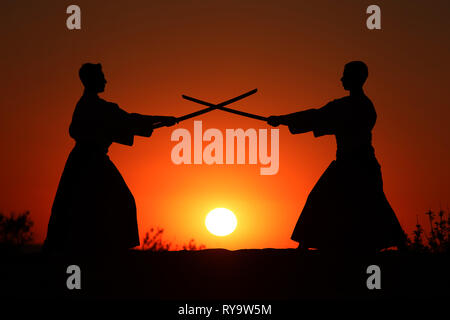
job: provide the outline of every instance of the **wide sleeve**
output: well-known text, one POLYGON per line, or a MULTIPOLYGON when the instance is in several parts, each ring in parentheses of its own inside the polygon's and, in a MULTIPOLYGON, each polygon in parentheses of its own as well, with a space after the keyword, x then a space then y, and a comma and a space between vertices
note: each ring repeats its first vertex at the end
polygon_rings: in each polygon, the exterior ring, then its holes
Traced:
POLYGON ((290 114, 283 116, 288 126, 289 130, 292 134, 296 134, 305 133, 314 130, 317 117, 317 109, 311 109, 302 111, 290 114))
POLYGON ((313 132, 315 137, 319 137, 325 135, 331 135, 335 134, 342 123, 343 111, 340 107, 341 103, 339 99, 330 102, 321 108, 317 110, 315 125, 313 132))
POLYGON ((339 121, 338 105, 339 105, 338 100, 334 100, 319 109, 311 109, 291 114, 285 116, 289 129, 292 134, 297 134, 312 131, 315 137, 317 137, 329 134, 335 134, 339 121))
POLYGON ((148 116, 142 115, 135 113, 129 113, 120 108, 115 104, 113 104, 113 108, 111 126, 111 131, 112 141, 129 146, 133 145, 135 135, 147 137, 151 136, 153 131, 152 126, 154 121, 152 116, 148 116))

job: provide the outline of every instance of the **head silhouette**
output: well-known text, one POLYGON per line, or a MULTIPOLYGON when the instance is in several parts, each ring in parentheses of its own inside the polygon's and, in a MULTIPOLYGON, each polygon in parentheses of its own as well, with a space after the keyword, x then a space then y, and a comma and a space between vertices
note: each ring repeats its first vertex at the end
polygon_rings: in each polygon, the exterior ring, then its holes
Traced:
POLYGON ((364 84, 368 76, 368 67, 364 62, 360 61, 353 61, 345 64, 343 75, 341 79, 344 89, 349 91, 356 90, 360 90, 364 84))
POLYGON ((102 67, 100 63, 96 64, 88 63, 84 63, 81 67, 79 71, 79 77, 84 86, 86 91, 97 93, 103 92, 105 88, 105 85, 107 82, 102 71, 102 67))

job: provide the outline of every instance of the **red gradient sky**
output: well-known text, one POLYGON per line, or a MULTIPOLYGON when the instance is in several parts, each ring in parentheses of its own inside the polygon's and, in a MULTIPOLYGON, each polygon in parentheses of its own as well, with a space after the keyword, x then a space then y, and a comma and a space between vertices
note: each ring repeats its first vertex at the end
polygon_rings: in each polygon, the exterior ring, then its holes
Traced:
MULTIPOLYGON (((0 212, 30 210, 35 227, 36 242, 43 242, 53 199, 67 157, 75 142, 67 134, 73 110, 83 88, 77 77, 78 67, 85 62, 102 62, 108 82, 103 98, 117 103, 127 111, 146 114, 179 116, 196 110, 200 107, 181 99, 181 94, 187 94, 213 102, 218 102, 257 87, 260 92, 233 106, 243 110, 263 115, 282 114, 324 105, 327 101, 346 95, 339 82, 344 63, 353 60, 363 60, 368 64, 370 73, 365 90, 379 112, 373 141, 382 169, 386 194, 404 229, 411 233, 418 215, 422 223, 426 222, 423 213, 429 209, 447 208, 450 190, 449 162, 450 158, 449 37, 449 1, 375 1, 382 9, 382 30, 370 31, 365 28, 366 8, 374 1, 249 1, 2 1, 0 27, 2 31, 0 117, 0 212), (77 31, 66 30, 66 6, 77 3, 82 9, 82 29, 77 31)), ((308 194, 336 153, 334 137, 313 138, 312 134, 291 135, 285 127, 280 129, 280 170, 276 176, 260 176, 259 165, 174 165, 169 157, 175 142, 170 142, 172 127, 157 130, 150 139, 136 138, 133 148, 115 144, 110 149, 109 155, 122 174, 136 199, 141 238, 150 227, 163 227, 166 240, 181 244, 192 238, 208 247, 238 248, 295 247, 290 236, 308 194), (232 235, 222 238, 211 235, 204 227, 205 214, 214 207, 227 207, 238 216, 238 227, 232 235)), ((265 123, 215 111, 198 118, 205 128, 269 128, 265 123)), ((193 119, 177 126, 193 130, 193 119)))

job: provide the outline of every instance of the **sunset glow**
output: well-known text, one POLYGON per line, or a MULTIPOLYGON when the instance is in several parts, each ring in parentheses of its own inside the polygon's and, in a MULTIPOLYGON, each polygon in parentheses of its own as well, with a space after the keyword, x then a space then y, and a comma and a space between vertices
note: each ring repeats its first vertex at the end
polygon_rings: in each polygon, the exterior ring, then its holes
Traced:
MULTIPOLYGON (((205 108, 181 97, 187 95, 213 103, 219 103, 255 88, 257 93, 228 107, 263 116, 280 115, 323 106, 330 101, 347 95, 340 81, 344 64, 351 60, 363 60, 370 69, 364 92, 374 103, 378 117, 373 132, 373 145, 382 170, 384 191, 404 230, 411 235, 418 221, 423 225, 428 222, 422 213, 448 207, 450 188, 450 145, 449 138, 450 96, 446 94, 449 82, 448 44, 448 1, 433 2, 417 1, 406 10, 401 2, 383 0, 383 30, 368 30, 365 23, 367 3, 356 1, 193 1, 135 1, 129 6, 108 2, 79 0, 76 4, 82 9, 82 29, 69 31, 66 26, 66 6, 52 1, 4 2, 0 24, 5 31, 1 85, 6 94, 0 95, 0 164, 0 211, 5 213, 29 211, 33 224, 34 243, 42 244, 46 236, 52 206, 64 166, 75 143, 68 133, 75 106, 84 91, 78 75, 79 68, 84 62, 101 63, 107 82, 101 98, 116 103, 127 112, 148 115, 182 116, 205 108), (417 21, 422 21, 418 28, 408 28, 417 21)), ((295 248, 299 245, 290 238, 309 194, 324 171, 336 157, 336 142, 333 136, 314 137, 311 133, 292 135, 285 126, 279 126, 279 158, 273 160, 271 175, 261 175, 261 170, 271 167, 261 161, 260 149, 251 154, 247 137, 245 153, 236 147, 233 164, 227 164, 226 131, 240 129, 257 133, 254 145, 259 147, 260 133, 268 132, 262 155, 271 155, 271 133, 275 130, 265 122, 215 110, 173 126, 157 128, 149 138, 136 136, 132 147, 113 142, 107 154, 123 177, 135 200, 140 240, 151 228, 163 228, 165 238, 179 246, 193 238, 208 248, 235 250, 246 248, 295 248), (231 208, 238 216, 239 226, 230 237, 215 237, 205 229, 205 214, 217 207, 231 208), (180 141, 172 141, 172 135, 181 129, 191 134, 191 164, 173 163, 172 152, 180 141), (217 132, 224 140, 218 144, 223 164, 209 164, 203 156, 213 142, 201 137, 206 132, 217 132), (195 121, 201 121, 203 131, 196 133, 195 121), (202 148, 194 149, 196 136, 202 148), (245 159, 238 163, 238 154, 245 155, 245 159), (250 161, 250 154, 258 155, 255 161, 250 161), (197 149, 200 162, 194 163, 197 149)))

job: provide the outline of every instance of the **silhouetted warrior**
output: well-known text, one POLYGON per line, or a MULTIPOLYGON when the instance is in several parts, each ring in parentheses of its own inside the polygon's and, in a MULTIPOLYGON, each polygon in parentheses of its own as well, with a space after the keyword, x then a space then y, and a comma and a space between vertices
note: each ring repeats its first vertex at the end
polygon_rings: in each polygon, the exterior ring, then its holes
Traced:
POLYGON ((84 93, 75 108, 69 130, 70 136, 77 141, 69 156, 60 180, 52 208, 44 250, 61 252, 114 251, 130 248, 139 245, 135 200, 118 170, 110 160, 107 154, 109 146, 114 142, 132 146, 135 135, 150 137, 155 123, 160 123, 170 126, 176 124, 176 117, 148 116, 124 112, 118 105, 99 98, 97 94, 104 91, 106 81, 100 65, 87 63, 80 68, 79 76, 85 88, 84 93))
POLYGON ((371 131, 375 125, 377 114, 371 101, 365 94, 362 87, 368 75, 368 68, 363 62, 354 61, 345 65, 343 75, 341 79, 344 89, 349 91, 350 95, 330 102, 321 108, 308 110, 282 116, 271 116, 267 122, 275 127, 280 124, 287 125, 292 135, 312 131, 315 137, 326 135, 335 135, 337 144, 336 160, 332 161, 309 195, 291 237, 292 240, 299 242, 299 248, 317 248, 325 250, 340 250, 357 249, 367 251, 377 250, 393 246, 403 246, 405 239, 403 231, 384 193, 380 166, 375 156, 371 141, 371 131))

